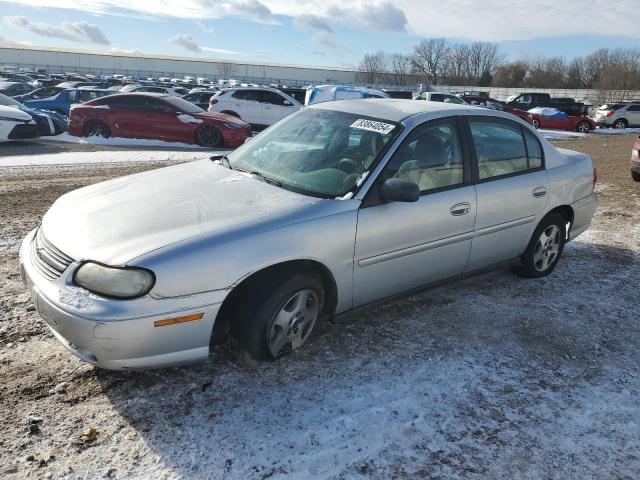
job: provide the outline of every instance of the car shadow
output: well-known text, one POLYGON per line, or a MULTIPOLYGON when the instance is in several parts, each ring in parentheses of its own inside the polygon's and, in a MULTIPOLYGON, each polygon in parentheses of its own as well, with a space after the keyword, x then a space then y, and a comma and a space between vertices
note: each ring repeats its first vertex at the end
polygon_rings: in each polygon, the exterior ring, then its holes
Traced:
MULTIPOLYGON (((119 438, 133 434, 143 440, 146 461, 119 475, 138 475, 158 467, 179 478, 264 478, 290 475, 294 478, 354 476, 387 478, 414 464, 425 468, 423 475, 467 476, 470 471, 482 476, 491 472, 500 457, 517 465, 509 472, 518 477, 546 458, 545 454, 575 441, 574 456, 563 457, 568 465, 578 464, 588 457, 599 461, 616 454, 617 442, 632 442, 624 422, 633 422, 639 411, 611 383, 630 366, 637 371, 640 358, 640 325, 637 314, 637 280, 640 276, 640 254, 623 248, 571 242, 553 275, 528 281, 503 270, 467 279, 354 314, 339 324, 322 322, 306 347, 281 361, 246 367, 239 362, 228 345, 219 346, 206 364, 147 372, 110 372, 98 369, 91 371, 118 416, 100 428, 111 432, 108 441, 117 447, 119 438), (571 419, 592 401, 603 410, 584 425, 571 419), (618 428, 616 439, 601 435, 618 428)), ((640 387, 640 375, 630 379, 629 391, 640 387)))
POLYGON ((5 156, 11 156, 34 155, 60 153, 67 151, 67 149, 60 145, 54 142, 46 143, 41 140, 37 140, 33 141, 23 141, 5 142, 0 145, 0 157, 5 156))

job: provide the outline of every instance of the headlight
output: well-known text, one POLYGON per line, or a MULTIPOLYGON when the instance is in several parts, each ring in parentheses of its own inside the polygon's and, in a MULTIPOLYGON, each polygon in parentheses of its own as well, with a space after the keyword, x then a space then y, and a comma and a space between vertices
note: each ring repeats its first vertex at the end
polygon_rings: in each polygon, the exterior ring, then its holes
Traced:
POLYGON ((237 124, 229 122, 224 124, 227 128, 232 129, 241 129, 246 128, 242 125, 237 124))
POLYGON ((153 273, 147 269, 136 267, 112 267, 93 262, 86 262, 77 269, 74 274, 74 280, 76 284, 96 294, 111 297, 125 299, 137 298, 144 295, 150 291, 155 282, 155 277, 153 273))

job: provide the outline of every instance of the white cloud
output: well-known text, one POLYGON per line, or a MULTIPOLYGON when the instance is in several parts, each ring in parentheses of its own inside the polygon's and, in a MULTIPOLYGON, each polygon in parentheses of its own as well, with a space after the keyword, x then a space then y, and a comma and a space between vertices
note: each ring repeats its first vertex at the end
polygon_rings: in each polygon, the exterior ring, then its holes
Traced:
POLYGON ((225 55, 245 55, 244 53, 235 51, 199 45, 197 41, 190 35, 186 34, 179 34, 169 39, 168 42, 173 45, 178 46, 192 52, 200 52, 204 51, 214 53, 225 55))
POLYGON ((0 36, 0 46, 8 47, 19 46, 28 46, 32 45, 32 43, 27 41, 14 41, 6 38, 2 36, 0 36))
POLYGON ((640 38, 640 31, 637 20, 638 0, 536 0, 486 0, 482 2, 473 0, 348 0, 249 0, 124 0, 9 0, 24 5, 64 8, 100 14, 131 14, 157 17, 170 17, 193 20, 207 20, 233 15, 264 23, 275 23, 274 14, 293 18, 310 14, 330 25, 337 23, 380 31, 408 32, 423 37, 444 37, 491 41, 519 40, 580 34, 619 35, 640 38))
POLYGON ((329 24, 322 18, 315 15, 308 14, 304 14, 294 18, 293 24, 296 29, 303 31, 314 31, 328 33, 333 33, 333 30, 329 24))
POLYGON ((63 22, 58 26, 40 22, 33 22, 22 16, 4 16, 5 23, 14 27, 23 29, 39 35, 73 41, 106 45, 111 44, 98 25, 90 24, 84 21, 67 21, 63 22))
POLYGON ((179 34, 169 39, 169 43, 176 46, 179 46, 185 49, 193 52, 197 52, 201 51, 201 48, 193 38, 192 36, 185 34, 179 34))

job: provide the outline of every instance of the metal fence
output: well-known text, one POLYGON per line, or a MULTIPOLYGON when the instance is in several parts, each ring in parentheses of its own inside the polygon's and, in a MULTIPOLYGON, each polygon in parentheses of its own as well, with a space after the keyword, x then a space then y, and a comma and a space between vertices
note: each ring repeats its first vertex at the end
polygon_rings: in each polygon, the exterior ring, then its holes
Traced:
MULTIPOLYGON (((622 90, 605 91, 590 89, 564 89, 518 88, 466 86, 434 85, 401 85, 379 84, 365 84, 355 81, 355 74, 353 82, 344 82, 317 79, 316 84, 331 83, 354 86, 365 86, 373 88, 395 90, 407 90, 415 92, 419 90, 456 93, 469 92, 487 92, 490 96, 499 100, 505 100, 511 96, 519 94, 523 92, 548 93, 553 97, 572 98, 585 103, 598 104, 610 101, 640 100, 640 91, 622 90)), ((136 70, 130 69, 99 68, 74 66, 17 63, 6 64, 0 63, 0 69, 9 67, 19 69, 29 69, 33 71, 37 69, 45 69, 49 73, 65 73, 104 75, 111 75, 115 74, 126 75, 141 79, 152 77, 156 79, 160 77, 181 78, 185 76, 198 77, 203 75, 189 72, 136 70)), ((243 76, 231 73, 228 77, 243 83, 285 85, 291 87, 307 87, 311 82, 297 79, 243 76)), ((210 75, 216 77, 220 75, 210 75)))

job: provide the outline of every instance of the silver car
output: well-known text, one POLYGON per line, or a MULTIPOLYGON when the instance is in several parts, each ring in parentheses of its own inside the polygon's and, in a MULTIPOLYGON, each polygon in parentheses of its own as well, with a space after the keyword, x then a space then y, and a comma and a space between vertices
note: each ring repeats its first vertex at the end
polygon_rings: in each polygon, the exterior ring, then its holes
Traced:
POLYGON ((215 324, 227 323, 243 350, 258 359, 274 360, 304 345, 319 318, 342 314, 353 309, 499 266, 514 265, 524 277, 540 277, 553 272, 566 244, 589 227, 597 203, 594 191, 594 170, 589 156, 555 148, 525 122, 501 112, 451 104, 388 99, 326 102, 298 111, 228 155, 141 173, 82 188, 60 197, 45 215, 41 224, 24 239, 21 249, 21 271, 38 311, 57 339, 79 358, 108 369, 135 369, 164 366, 207 359, 215 324))
POLYGON ((624 129, 628 127, 640 127, 640 102, 621 102, 619 103, 610 103, 602 105, 596 112, 594 120, 600 127, 611 127, 619 129, 624 129))

